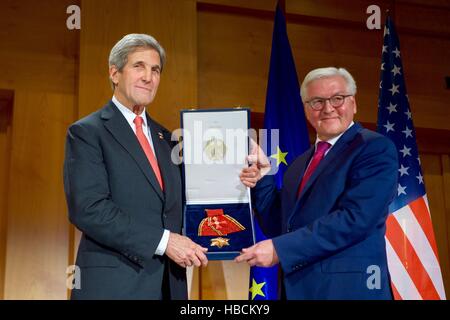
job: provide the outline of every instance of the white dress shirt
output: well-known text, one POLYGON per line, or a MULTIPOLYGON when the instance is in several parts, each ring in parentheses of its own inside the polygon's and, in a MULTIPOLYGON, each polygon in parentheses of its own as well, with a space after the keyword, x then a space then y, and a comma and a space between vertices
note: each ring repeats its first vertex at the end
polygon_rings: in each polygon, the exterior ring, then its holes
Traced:
MULTIPOLYGON (((325 153, 324 156, 325 157, 335 144, 344 133, 352 126, 353 126, 354 122, 352 121, 350 125, 348 126, 346 130, 337 136, 331 139, 327 140, 322 140, 317 137, 316 136, 315 147, 315 151, 317 150, 317 146, 318 142, 323 141, 325 141, 331 145, 325 153)), ((310 167, 309 166, 312 161, 312 157, 309 163, 307 167, 306 167, 305 172, 306 174, 306 170, 310 167)))
MULTIPOLYGON (((117 107, 123 115, 132 129, 136 135, 136 125, 134 124, 134 120, 137 115, 118 101, 114 95, 112 98, 113 102, 117 107)), ((162 237, 154 254, 162 256, 165 252, 168 244, 169 239, 170 231, 164 228, 164 232, 162 237)), ((143 119, 143 132, 150 145, 156 158, 156 154, 150 132, 150 128, 147 122, 146 114, 144 109, 140 115, 143 119)))
POLYGON ((322 140, 317 137, 316 136, 315 149, 317 149, 317 143, 321 141, 325 141, 331 145, 331 147, 325 152, 324 156, 324 158, 327 154, 332 148, 343 134, 350 128, 354 125, 354 122, 352 121, 345 131, 340 134, 337 136, 331 139, 327 140, 322 140))

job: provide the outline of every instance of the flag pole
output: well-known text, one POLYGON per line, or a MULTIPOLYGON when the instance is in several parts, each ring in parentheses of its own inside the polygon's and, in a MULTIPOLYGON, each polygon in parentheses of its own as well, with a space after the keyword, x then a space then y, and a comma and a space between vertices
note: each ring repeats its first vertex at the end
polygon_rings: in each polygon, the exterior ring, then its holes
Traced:
POLYGON ((286 18, 286 1, 284 0, 279 0, 278 3, 278 4, 280 7, 280 8, 286 18))

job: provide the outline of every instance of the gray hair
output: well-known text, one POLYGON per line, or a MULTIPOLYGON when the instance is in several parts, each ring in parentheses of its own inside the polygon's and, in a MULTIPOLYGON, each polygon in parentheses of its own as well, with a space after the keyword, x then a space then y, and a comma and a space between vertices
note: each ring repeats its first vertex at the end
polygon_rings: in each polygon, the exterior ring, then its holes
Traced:
POLYGON ((352 75, 344 68, 327 67, 325 68, 318 68, 311 71, 306 75, 302 83, 301 88, 301 95, 303 102, 310 98, 307 95, 307 87, 312 81, 323 78, 327 78, 335 76, 340 76, 346 81, 348 94, 355 95, 357 90, 356 84, 354 79, 352 75))
MULTIPOLYGON (((139 48, 146 48, 153 49, 158 52, 160 58, 160 62, 161 72, 162 72, 166 59, 165 51, 155 38, 149 35, 145 34, 128 34, 118 41, 111 50, 109 57, 109 67, 115 65, 120 73, 126 64, 128 59, 128 55, 134 52, 139 48)), ((114 90, 114 84, 110 78, 110 82, 113 90, 114 90)))

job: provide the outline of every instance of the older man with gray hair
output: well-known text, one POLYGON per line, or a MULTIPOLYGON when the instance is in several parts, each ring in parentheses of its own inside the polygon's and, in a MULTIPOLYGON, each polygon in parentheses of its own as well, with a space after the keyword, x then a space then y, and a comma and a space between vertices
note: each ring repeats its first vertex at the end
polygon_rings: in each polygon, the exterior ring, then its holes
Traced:
POLYGON ((350 73, 342 68, 329 67, 316 69, 307 74, 301 86, 301 91, 306 117, 316 132, 316 140, 314 145, 290 164, 285 173, 281 192, 277 191, 273 177, 267 175, 262 178, 269 165, 266 155, 258 147, 248 160, 255 164, 241 172, 241 182, 252 188, 254 207, 259 214, 266 215, 279 211, 283 224, 283 234, 261 242, 243 251, 236 261, 245 261, 251 265, 267 267, 280 263, 283 274, 285 295, 287 299, 392 299, 384 238, 389 204, 396 194, 398 161, 395 145, 386 137, 364 128, 353 120, 357 111, 356 98, 356 84, 350 73))
POLYGON ((152 119, 146 111, 146 107, 153 101, 157 91, 166 56, 163 48, 153 37, 143 34, 129 34, 116 43, 109 56, 109 77, 113 90, 113 97, 104 107, 71 125, 67 135, 64 168, 64 184, 70 220, 83 234, 78 250, 76 265, 80 268, 81 288, 72 289, 72 299, 187 299, 186 266, 207 266, 206 250, 181 234, 182 226, 182 194, 180 168, 170 160, 173 145, 170 132, 152 119))

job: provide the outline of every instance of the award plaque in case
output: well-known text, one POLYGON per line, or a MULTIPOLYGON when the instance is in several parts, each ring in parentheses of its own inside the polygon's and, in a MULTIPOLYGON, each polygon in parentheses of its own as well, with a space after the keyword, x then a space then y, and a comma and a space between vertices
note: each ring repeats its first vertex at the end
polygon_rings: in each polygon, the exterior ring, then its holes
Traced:
POLYGON ((211 260, 230 260, 239 254, 242 249, 250 246, 255 243, 250 191, 239 179, 239 175, 242 169, 247 166, 246 158, 249 150, 249 133, 250 113, 248 109, 238 108, 231 109, 182 110, 181 115, 183 162, 183 172, 185 203, 184 208, 184 234, 195 242, 208 249, 207 257, 211 260))

